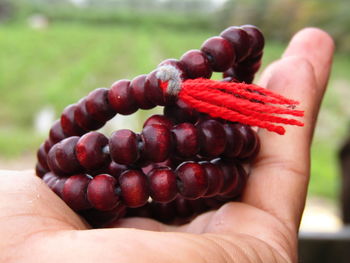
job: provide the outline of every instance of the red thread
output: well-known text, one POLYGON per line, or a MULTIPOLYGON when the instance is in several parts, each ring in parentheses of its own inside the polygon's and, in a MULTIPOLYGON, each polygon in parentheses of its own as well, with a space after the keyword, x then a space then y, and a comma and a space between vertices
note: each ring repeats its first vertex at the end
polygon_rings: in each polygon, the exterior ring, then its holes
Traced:
MULTIPOLYGON (((294 109, 299 102, 286 98, 269 90, 263 88, 253 84, 217 81, 208 79, 199 78, 197 79, 188 79, 181 83, 181 89, 178 95, 179 98, 198 111, 209 114, 210 116, 259 127, 281 134, 285 134, 285 129, 281 126, 275 125, 276 123, 303 126, 304 124, 298 120, 277 116, 275 114, 288 115, 300 117, 304 116, 304 111, 294 109)), ((163 91, 167 91, 167 81, 160 84, 163 91)))

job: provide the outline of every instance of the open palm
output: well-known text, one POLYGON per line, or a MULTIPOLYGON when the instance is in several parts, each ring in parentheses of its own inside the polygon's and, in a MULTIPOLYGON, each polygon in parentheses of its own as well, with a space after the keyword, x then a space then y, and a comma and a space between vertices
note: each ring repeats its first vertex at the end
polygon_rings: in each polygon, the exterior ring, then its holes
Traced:
POLYGON ((300 220, 304 205, 309 177, 310 159, 310 145, 320 104, 328 79, 334 47, 331 38, 325 33, 317 29, 304 29, 293 38, 282 58, 269 66, 265 71, 259 84, 293 99, 301 101, 301 108, 306 112, 304 128, 296 127, 287 127, 287 135, 281 136, 263 130, 259 131, 262 146, 261 151, 252 169, 241 203, 227 203, 219 209, 202 214, 189 223, 179 227, 164 225, 154 220, 142 218, 121 219, 112 226, 116 228, 91 229, 32 172, 17 172, 1 171, 0 179, 0 262, 187 262, 215 262, 219 263, 242 262, 297 262, 297 234, 300 220))

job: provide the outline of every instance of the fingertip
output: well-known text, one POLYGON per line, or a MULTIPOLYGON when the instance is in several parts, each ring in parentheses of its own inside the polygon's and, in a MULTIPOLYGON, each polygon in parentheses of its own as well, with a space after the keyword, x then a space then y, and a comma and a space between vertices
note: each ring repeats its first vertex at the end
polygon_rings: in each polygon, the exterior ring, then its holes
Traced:
POLYGON ((295 55, 293 47, 302 47, 303 49, 312 50, 317 49, 315 50, 321 49, 329 54, 333 54, 335 48, 335 44, 333 38, 325 31, 321 29, 313 27, 309 27, 301 30, 294 35, 290 43, 283 56, 284 57, 292 55, 295 55))

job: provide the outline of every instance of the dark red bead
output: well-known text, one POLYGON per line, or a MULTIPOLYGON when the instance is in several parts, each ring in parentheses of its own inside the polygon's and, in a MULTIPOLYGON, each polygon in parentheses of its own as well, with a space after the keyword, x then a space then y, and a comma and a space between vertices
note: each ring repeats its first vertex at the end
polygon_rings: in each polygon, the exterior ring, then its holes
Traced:
POLYGON ((212 74, 212 71, 207 57, 204 53, 199 50, 190 50, 183 55, 180 60, 181 62, 184 66, 185 67, 188 78, 194 79, 195 78, 210 78, 212 74))
POLYGON ((244 159, 248 158, 248 159, 252 158, 256 156, 260 148, 260 142, 258 137, 256 133, 251 127, 247 125, 235 124, 237 128, 241 134, 244 143, 242 151, 240 152, 238 156, 240 159, 244 159))
POLYGON ((87 197, 91 205, 95 208, 102 211, 108 211, 114 209, 118 204, 120 200, 118 194, 117 196, 116 190, 117 180, 113 176, 106 174, 101 174, 94 177, 90 182, 87 189, 87 197))
POLYGON ((100 122, 105 122, 111 119, 115 116, 116 112, 115 111, 110 104, 110 102, 108 98, 109 90, 105 88, 98 88, 89 93, 87 97, 86 98, 86 109, 87 111, 91 116, 93 118, 100 122))
POLYGON ((46 152, 47 153, 48 153, 54 144, 51 140, 52 139, 49 139, 45 140, 44 144, 44 148, 46 152))
POLYGON ((41 163, 37 163, 35 167, 35 171, 37 176, 41 178, 50 170, 44 168, 39 164, 41 163))
POLYGON ((210 64, 213 71, 222 72, 226 70, 234 64, 235 60, 235 51, 233 47, 229 41, 221 37, 212 37, 205 41, 201 47, 201 51, 205 53, 207 56, 210 64))
POLYGON ((53 145, 47 155, 47 163, 51 171, 58 174, 65 174, 65 172, 61 170, 61 169, 57 161, 56 155, 59 145, 59 143, 53 145))
POLYGON ((192 215, 194 211, 193 212, 192 208, 189 203, 189 200, 186 199, 181 196, 178 196, 175 200, 175 204, 177 216, 182 218, 186 218, 191 216, 192 215))
POLYGON ((237 125, 229 123, 227 123, 223 125, 226 135, 227 140, 225 150, 223 154, 224 157, 229 158, 236 158, 241 152, 243 148, 245 142, 240 131, 239 130, 237 125))
POLYGON ((46 184, 48 184, 53 178, 54 180, 57 179, 57 176, 52 172, 47 172, 42 178, 43 182, 46 184))
POLYGON ((199 138, 198 133, 196 128, 193 124, 189 123, 183 123, 178 125, 176 125, 172 130, 173 135, 174 133, 175 150, 176 152, 180 157, 187 158, 195 156, 198 153, 199 149, 199 138))
POLYGON ((95 170, 105 166, 109 160, 109 156, 103 151, 104 147, 108 145, 108 141, 107 137, 102 134, 98 132, 89 132, 81 137, 78 141, 75 148, 76 152, 76 156, 79 162, 85 169, 90 170, 95 170))
POLYGON ((122 174, 119 178, 119 182, 121 193, 121 195, 125 205, 129 207, 139 207, 145 205, 149 197, 149 190, 146 177, 141 171, 135 170, 128 170, 122 174))
POLYGON ((68 178, 65 183, 63 189, 62 194, 62 198, 67 204, 69 206, 74 210, 77 211, 86 209, 91 208, 91 204, 88 202, 86 194, 88 185, 91 179, 86 175, 84 174, 77 174, 79 175, 74 175, 68 178))
POLYGON ((143 143, 143 147, 142 156, 146 159, 155 162, 160 162, 164 161, 168 158, 171 148, 171 134, 169 130, 166 126, 153 124, 145 127, 142 131, 141 136, 143 143))
POLYGON ((38 150, 37 153, 37 158, 39 163, 43 169, 48 170, 49 170, 49 167, 47 163, 47 152, 46 152, 44 144, 41 144, 41 145, 38 150))
POLYGON ((151 203, 149 203, 147 202, 146 204, 140 207, 134 208, 128 208, 127 211, 126 217, 139 217, 148 218, 152 218, 153 216, 151 209, 151 203))
POLYGON ((185 67, 182 62, 176 59, 167 59, 163 61, 158 65, 158 68, 162 66, 168 65, 172 66, 178 70, 180 74, 180 78, 183 80, 187 78, 186 74, 186 70, 185 67))
POLYGON ((117 163, 121 164, 130 165, 134 163, 138 160, 140 153, 138 148, 139 140, 137 135, 132 131, 127 129, 123 129, 114 132, 111 136, 109 143, 109 149, 112 160, 117 163))
POLYGON ((226 77, 231 77, 234 79, 239 81, 240 82, 244 82, 249 84, 252 83, 252 82, 254 78, 254 73, 248 71, 244 71, 242 70, 238 67, 234 68, 230 68, 229 70, 225 71, 223 75, 226 79, 226 77))
POLYGON ((73 136, 85 134, 83 133, 87 132, 80 127, 79 127, 75 120, 74 114, 75 116, 75 110, 77 109, 77 105, 75 104, 71 104, 65 108, 61 116, 61 123, 62 129, 65 135, 69 136, 73 136))
POLYGON ((236 163, 235 167, 236 166, 238 173, 236 186, 229 192, 223 195, 222 197, 225 198, 233 199, 241 195, 242 194, 248 178, 248 176, 242 165, 236 163))
POLYGON ((244 68, 251 72, 253 72, 255 73, 259 67, 261 65, 261 61, 263 56, 263 52, 262 52, 258 55, 253 57, 249 57, 240 63, 239 66, 240 68, 244 68), (257 66, 258 64, 259 66, 257 66))
POLYGON ((130 88, 130 82, 131 81, 123 79, 125 80, 120 80, 114 83, 109 91, 108 96, 109 102, 115 111, 123 115, 128 115, 133 113, 137 111, 138 108, 137 103, 132 94, 130 88))
POLYGON ((61 124, 61 120, 56 120, 52 126, 49 132, 49 137, 51 142, 55 144, 56 143, 66 138, 67 136, 63 131, 61 124))
POLYGON ((163 115, 157 114, 149 117, 144 123, 143 127, 144 127, 155 124, 159 125, 163 125, 170 129, 173 127, 173 123, 170 119, 163 115))
POLYGON ((58 178, 54 184, 52 184, 52 187, 49 187, 60 197, 62 197, 64 185, 66 181, 69 178, 58 178))
POLYGON ((161 168, 156 168, 151 171, 148 175, 150 195, 153 200, 157 202, 166 203, 170 202, 176 198, 177 192, 176 178, 175 174, 171 169, 167 167, 161 168))
POLYGON ((248 34, 244 30, 239 27, 233 26, 231 26, 223 31, 220 35, 222 37, 230 41, 233 46, 235 50, 236 58, 236 62, 239 62, 246 58, 246 57, 250 55, 251 46, 250 45, 250 38, 248 34))
POLYGON ((91 226, 95 228, 108 227, 108 225, 123 217, 126 213, 126 206, 121 203, 119 203, 113 210, 107 211, 102 211, 95 209, 94 208, 82 211, 79 213, 91 226))
POLYGON ((224 180, 224 175, 221 169, 216 165, 209 162, 200 162, 200 164, 204 169, 206 176, 208 180, 208 188, 204 196, 207 197, 212 197, 220 193, 221 190, 223 186, 224 180))
POLYGON ((77 104, 77 108, 76 108, 74 117, 77 124, 85 130, 89 131, 96 130, 104 126, 105 122, 94 119, 88 112, 86 108, 86 98, 84 98, 77 104))
POLYGON ((232 190, 237 188, 239 177, 239 173, 237 168, 235 164, 231 162, 232 163, 224 162, 219 159, 217 159, 212 162, 216 165, 222 170, 224 177, 224 181, 223 186, 220 191, 220 195, 224 195, 231 192, 232 190))
POLYGON ((207 207, 211 209, 219 209, 225 202, 221 200, 217 200, 217 198, 213 197, 209 198, 205 198, 204 201, 207 207))
POLYGON ((121 165, 123 164, 116 163, 112 161, 113 162, 110 162, 108 169, 108 173, 117 179, 118 179, 121 174, 127 170, 128 170, 128 167, 125 165, 121 165))
POLYGON ((200 164, 193 162, 185 162, 179 166, 176 170, 177 180, 177 184, 179 193, 186 199, 196 199, 202 197, 206 192, 208 188, 208 180, 205 173, 204 169, 200 164))
POLYGON ((147 100, 152 102, 153 104, 163 106, 167 104, 167 100, 160 85, 160 81, 157 77, 157 70, 155 70, 148 74, 146 78, 145 85, 145 93, 147 100))
POLYGON ((222 124, 216 120, 210 119, 203 121, 199 122, 196 126, 198 131, 200 143, 200 155, 207 157, 216 157, 223 153, 225 149, 227 139, 226 138, 226 134, 222 124))
POLYGON ((76 173, 82 171, 82 168, 76 156, 75 149, 77 143, 80 138, 76 136, 72 136, 63 140, 52 147, 48 155, 48 165, 50 166, 51 170, 58 174, 62 173, 63 174, 71 174, 76 173))
POLYGON ((188 200, 189 205, 192 209, 195 214, 199 214, 204 212, 209 209, 208 208, 203 199, 204 198, 197 198, 199 199, 192 200, 188 200))
POLYGON ((174 202, 166 203, 162 203, 153 202, 152 201, 151 206, 152 217, 161 222, 168 223, 174 220, 176 216, 176 209, 175 204, 174 202))
POLYGON ((251 56, 256 56, 260 54, 264 47, 264 37, 260 30, 256 27, 251 25, 245 25, 241 27, 250 37, 250 43, 252 51, 251 52, 251 56))
POLYGON ((187 122, 194 123, 198 120, 199 114, 198 112, 181 100, 177 100, 176 104, 171 105, 164 107, 164 115, 175 123, 180 123, 187 122))
POLYGON ((153 108, 157 105, 147 99, 146 95, 145 84, 147 76, 148 75, 140 75, 132 80, 129 87, 131 93, 136 102, 138 107, 141 109, 149 109, 153 108))
POLYGON ((55 174, 53 174, 53 175, 50 179, 46 181, 46 184, 52 191, 53 187, 60 178, 55 174))

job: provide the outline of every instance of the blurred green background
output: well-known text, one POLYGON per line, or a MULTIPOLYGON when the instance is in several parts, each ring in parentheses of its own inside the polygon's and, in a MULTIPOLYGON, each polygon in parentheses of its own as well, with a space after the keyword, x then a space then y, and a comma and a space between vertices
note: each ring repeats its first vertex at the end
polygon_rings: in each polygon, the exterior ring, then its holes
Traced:
MULTIPOLYGON (((322 107, 312 151, 312 173, 310 189, 311 194, 337 200, 339 182, 337 152, 349 130, 350 110, 348 103, 350 95, 350 6, 347 0, 215 0, 65 0, 0 0, 0 168, 7 168, 7 162, 23 163, 28 167, 34 166, 35 151, 47 134, 45 127, 40 121, 50 122, 57 117, 66 105, 76 102, 90 91, 101 86, 108 87, 113 81, 123 78, 133 78, 139 74, 148 73, 162 60, 171 57, 178 58, 187 50, 199 47, 206 38, 217 34, 229 25, 254 24, 261 28, 266 38, 266 46, 263 61, 263 67, 280 56, 292 35, 300 29, 307 26, 317 26, 327 31, 334 37, 337 47, 329 89, 322 107)), ((138 114, 140 120, 144 114, 138 114)))

